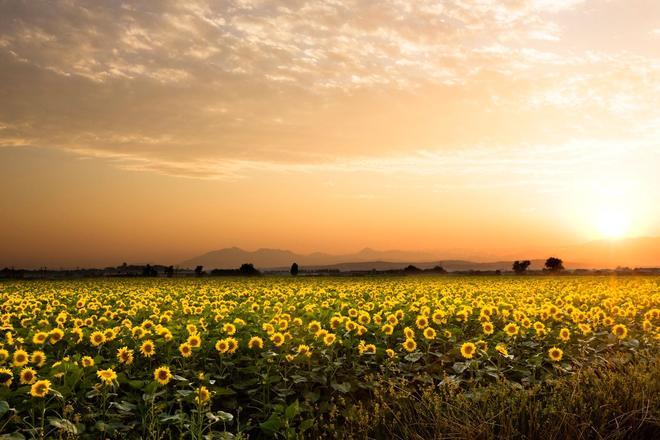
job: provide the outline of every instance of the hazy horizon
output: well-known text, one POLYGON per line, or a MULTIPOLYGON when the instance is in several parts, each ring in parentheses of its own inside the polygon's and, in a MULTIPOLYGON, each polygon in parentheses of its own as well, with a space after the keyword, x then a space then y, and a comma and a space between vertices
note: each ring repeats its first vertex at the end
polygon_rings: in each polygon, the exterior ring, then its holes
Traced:
POLYGON ((0 168, 3 192, 0 202, 0 267, 93 267, 131 262, 176 262, 223 247, 291 249, 297 252, 351 253, 362 248, 449 251, 459 249, 486 258, 508 255, 539 257, 548 250, 603 239, 660 236, 660 107, 660 1, 649 0, 380 1, 343 0, 274 2, 269 0, 120 2, 37 1, 0 3, 0 168))
POLYGON ((92 264, 85 263, 79 264, 75 260, 65 265, 58 260, 41 264, 13 264, 0 261, 0 268, 37 269, 45 267, 52 269, 98 268, 119 266, 124 263, 131 265, 171 265, 191 268, 200 263, 208 268, 230 268, 241 264, 255 262, 249 258, 237 260, 231 264, 210 264, 199 261, 186 265, 186 261, 204 260, 208 255, 235 250, 248 255, 260 255, 281 252, 289 252, 301 257, 322 257, 315 263, 286 259, 276 264, 257 264, 261 267, 283 267, 297 261, 306 266, 329 265, 335 264, 379 261, 397 263, 427 263, 441 261, 459 260, 477 263, 488 263, 519 260, 543 260, 551 256, 563 258, 564 262, 574 268, 613 268, 621 266, 638 267, 660 267, 660 252, 658 248, 660 237, 632 237, 628 238, 595 240, 591 242, 535 249, 506 249, 501 252, 484 252, 477 249, 454 248, 450 249, 382 249, 366 246, 342 252, 328 252, 321 249, 306 251, 277 247, 262 246, 254 248, 246 248, 238 246, 222 246, 201 251, 193 255, 178 256, 168 260, 149 259, 139 260, 102 257, 92 264), (603 255, 604 251, 610 251, 610 255, 603 255))

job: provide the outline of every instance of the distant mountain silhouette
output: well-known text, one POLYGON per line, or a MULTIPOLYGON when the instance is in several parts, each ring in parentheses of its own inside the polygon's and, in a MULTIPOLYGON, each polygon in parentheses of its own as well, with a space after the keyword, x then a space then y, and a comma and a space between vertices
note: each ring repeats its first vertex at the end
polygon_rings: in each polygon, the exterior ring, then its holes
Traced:
MULTIPOLYGON (((491 261, 475 261, 442 257, 439 252, 391 250, 382 251, 366 248, 351 254, 336 255, 319 252, 308 254, 299 254, 288 250, 263 248, 255 251, 248 251, 235 247, 212 251, 179 263, 181 267, 192 268, 200 265, 209 270, 216 268, 236 268, 245 263, 252 263, 257 269, 289 269, 293 262, 297 262, 301 269, 333 268, 343 270, 378 270, 401 269, 411 264, 420 268, 430 268, 439 264, 449 271, 464 270, 510 270, 513 259, 502 256, 491 261)), ((643 237, 614 240, 599 240, 581 244, 544 250, 541 255, 518 255, 514 259, 526 258, 532 261, 530 269, 541 269, 546 258, 553 255, 563 258, 566 269, 585 268, 614 268, 618 266, 641 267, 660 267, 660 237, 643 237)))
POLYGON ((352 254, 336 255, 318 252, 310 254, 298 254, 288 250, 262 248, 255 251, 247 251, 236 247, 232 247, 209 252, 200 256, 179 263, 181 267, 193 267, 199 265, 209 268, 227 268, 238 267, 241 263, 249 262, 262 269, 289 267, 293 262, 297 262, 301 267, 328 265, 349 262, 384 261, 430 261, 438 257, 425 252, 412 252, 397 250, 382 251, 366 248, 352 254))

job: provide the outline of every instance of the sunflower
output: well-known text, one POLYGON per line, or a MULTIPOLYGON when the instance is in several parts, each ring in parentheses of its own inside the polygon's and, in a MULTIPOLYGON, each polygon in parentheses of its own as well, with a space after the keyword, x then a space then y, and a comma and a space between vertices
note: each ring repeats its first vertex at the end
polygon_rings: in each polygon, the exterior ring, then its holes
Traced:
POLYGON ((144 357, 152 357, 156 352, 155 345, 153 341, 149 339, 147 339, 141 344, 140 349, 140 351, 144 357))
POLYGON ((483 322, 482 325, 482 329, 485 335, 491 335, 494 331, 494 327, 492 323, 490 322, 483 322))
POLYGON ((9 357, 9 352, 5 349, 0 349, 0 364, 3 364, 9 357))
POLYGON ((297 348, 297 353, 298 355, 307 356, 311 356, 311 349, 309 345, 304 344, 300 344, 297 348))
POLYGON ((416 319, 415 323, 416 325, 419 329, 423 329, 427 327, 429 321, 427 317, 423 315, 419 315, 416 319))
POLYGON ((38 368, 40 368, 45 364, 46 360, 46 356, 44 352, 42 351, 34 351, 31 356, 30 361, 33 364, 38 368))
POLYGON ((142 327, 134 327, 133 329, 132 327, 131 333, 132 337, 136 339, 142 339, 146 332, 142 327))
POLYGON ((229 345, 226 339, 221 339, 223 340, 218 340, 215 345, 215 349, 220 353, 225 353, 229 350, 229 345))
POLYGON ((78 327, 75 328, 74 327, 71 331, 72 334, 77 336, 76 343, 81 343, 84 338, 83 330, 78 327))
POLYGON ((476 347, 474 343, 470 342, 468 342, 461 345, 460 351, 462 356, 467 359, 472 359, 476 351, 476 347))
POLYGON ((106 385, 112 385, 117 378, 117 374, 116 373, 112 368, 107 368, 109 369, 102 370, 98 370, 97 373, 97 377, 106 385))
POLYGON ((231 354, 235 353, 237 350, 239 346, 239 344, 238 340, 232 337, 226 338, 226 339, 228 347, 227 352, 231 354))
POLYGON ((350 332, 355 330, 357 328, 357 324, 353 321, 349 319, 347 320, 346 321, 345 326, 346 330, 350 332))
POLYGON ((438 324, 438 325, 443 323, 445 320, 445 314, 444 312, 440 310, 435 310, 432 316, 433 323, 438 324))
POLYGON ((428 327, 424 329, 423 333, 424 337, 428 340, 434 340, 437 334, 435 330, 431 327, 428 327))
POLYGON ((51 382, 48 380, 40 380, 31 385, 30 394, 34 397, 44 398, 49 392, 51 388, 51 382))
POLYGON ((407 338, 402 344, 404 349, 409 352, 413 352, 416 349, 417 345, 414 339, 410 338, 407 338))
POLYGON ((253 349, 257 348, 258 349, 262 349, 263 347, 263 340, 262 338, 257 336, 252 336, 248 342, 248 348, 253 349))
POLYGON ((590 326, 591 325, 582 323, 583 324, 579 324, 578 326, 584 337, 585 336, 586 336, 592 331, 590 326))
POLYGON ((19 349, 14 352, 13 357, 13 366, 18 367, 22 367, 29 363, 29 354, 25 351, 21 349, 19 349))
POLYGON ((154 378, 159 384, 163 385, 167 385, 170 381, 172 379, 172 375, 169 368, 165 366, 162 366, 155 369, 154 374, 154 378))
POLYGON ((409 327, 405 327, 404 330, 404 335, 406 338, 407 339, 413 339, 415 335, 415 334, 413 329, 409 327))
POLYGON ((51 344, 55 344, 64 338, 64 331, 58 328, 54 328, 50 333, 50 337, 49 341, 51 344))
POLYGON ((330 320, 330 326, 331 328, 336 330, 341 324, 342 320, 342 318, 337 316, 333 316, 330 320))
POLYGON ((11 386, 13 379, 14 376, 12 370, 11 370, 7 368, 0 368, 0 385, 7 387, 11 386))
POLYGON ((628 330, 626 326, 622 324, 617 324, 612 327, 612 334, 613 334, 619 339, 625 339, 628 333, 628 330))
POLYGON ((83 367, 87 368, 90 367, 94 366, 94 362, 95 363, 93 358, 89 356, 83 356, 81 360, 83 367))
POLYGON ((393 333, 394 328, 393 327, 391 324, 384 324, 381 328, 382 333, 383 333, 386 335, 392 335, 393 333))
POLYGON ((476 345, 478 349, 483 351, 487 351, 488 347, 488 344, 483 340, 478 340, 476 343, 476 345))
POLYGON ((324 344, 327 346, 328 346, 332 345, 335 341, 336 339, 336 335, 332 333, 328 333, 323 339, 324 344))
POLYGON ((507 357, 509 354, 507 349, 506 346, 502 344, 498 344, 497 346, 496 344, 495 350, 503 356, 507 357))
POLYGON ((553 347, 548 350, 548 354, 550 359, 555 362, 557 362, 561 360, 563 356, 563 352, 560 348, 554 347, 553 347))
POLYGON ((32 368, 28 367, 22 369, 19 376, 21 384, 26 385, 34 383, 36 381, 37 375, 36 371, 32 368))
POLYGON ((44 332, 38 332, 33 335, 32 342, 35 344, 44 344, 46 341, 48 337, 48 333, 44 332))
POLYGON ((187 342, 183 342, 185 343, 180 344, 178 349, 182 356, 186 358, 190 357, 192 354, 192 348, 190 344, 187 342))
POLYGON ((386 354, 389 357, 387 358, 394 359, 396 356, 396 352, 390 348, 389 348, 385 350, 386 354))
POLYGON ((208 389, 204 386, 200 386, 196 391, 195 389, 195 401, 198 405, 202 405, 210 401, 211 394, 210 393, 208 389))
POLYGON ((129 365, 133 363, 134 357, 133 350, 129 349, 125 346, 118 349, 116 357, 121 364, 129 365))
POLYGON ((570 338, 570 333, 569 329, 564 327, 564 328, 561 329, 559 333, 559 338, 563 341, 565 342, 569 340, 570 338))
POLYGON ((310 333, 314 333, 318 332, 321 328, 321 324, 319 321, 313 320, 308 325, 308 330, 310 333))
POLYGON ((362 354, 375 354, 376 352, 376 346, 373 344, 363 344, 360 350, 361 355, 362 354))
POLYGON ((504 328, 505 333, 509 336, 512 337, 518 335, 519 331, 519 326, 514 323, 508 323, 504 328))
POLYGON ((90 342, 92 346, 97 347, 106 342, 106 338, 103 332, 98 331, 94 331, 90 336, 90 342))
POLYGON ((201 337, 197 334, 193 334, 188 337, 187 342, 192 348, 199 348, 201 345, 201 337))
POLYGON ((285 341, 285 338, 283 334, 279 333, 274 333, 271 337, 270 339, 276 347, 278 347, 282 345, 285 341))

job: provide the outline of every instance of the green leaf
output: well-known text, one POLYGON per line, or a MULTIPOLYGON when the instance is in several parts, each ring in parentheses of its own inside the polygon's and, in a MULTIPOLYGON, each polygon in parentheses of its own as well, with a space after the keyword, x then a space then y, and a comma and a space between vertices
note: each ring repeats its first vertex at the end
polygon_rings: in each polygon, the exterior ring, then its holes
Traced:
POLYGON ((2 400, 4 401, 0 401, 0 417, 1 417, 9 411, 10 407, 8 403, 9 402, 2 400))
POLYGON ((214 389, 216 395, 219 396, 229 396, 234 395, 237 393, 236 392, 230 389, 226 388, 218 388, 214 389))
POLYGON ((225 423, 229 423, 233 421, 234 416, 230 413, 222 411, 218 411, 216 414, 221 421, 225 423))
POLYGON ((292 419, 298 414, 299 410, 299 404, 298 400, 296 400, 286 408, 284 415, 287 420, 291 420, 292 419))
POLYGON ((405 356, 404 359, 410 362, 415 362, 419 360, 423 355, 423 353, 419 352, 413 352, 415 353, 411 353, 405 356))
POLYGON ((12 432, 14 433, 4 434, 0 435, 0 440, 25 440, 25 436, 19 432, 12 432))
POLYGON ((331 385, 332 388, 342 393, 346 393, 350 392, 351 388, 351 384, 349 382, 341 383, 333 382, 331 385))
POLYGON ((129 386, 130 386, 135 389, 143 389, 147 382, 142 380, 130 380, 131 381, 128 381, 129 386))
POLYGON ((300 427, 299 428, 301 433, 310 428, 315 424, 315 420, 313 419, 306 419, 300 423, 300 427))
POLYGON ((280 418, 277 414, 273 413, 269 418, 269 419, 262 423, 260 425, 261 430, 268 434, 272 435, 276 433, 282 426, 282 422, 280 418))
POLYGON ((134 404, 130 403, 131 402, 122 401, 121 403, 115 402, 111 402, 110 406, 118 408, 121 411, 127 412, 131 412, 137 408, 138 407, 134 404))
POLYGON ((50 425, 67 432, 73 434, 77 434, 78 430, 76 426, 71 422, 65 419, 60 419, 52 417, 48 419, 50 425))

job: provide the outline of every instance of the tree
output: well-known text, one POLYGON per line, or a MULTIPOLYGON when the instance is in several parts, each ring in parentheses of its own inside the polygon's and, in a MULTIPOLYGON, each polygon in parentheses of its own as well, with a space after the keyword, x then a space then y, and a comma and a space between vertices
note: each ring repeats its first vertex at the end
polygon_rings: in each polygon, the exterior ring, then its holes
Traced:
POLYGON ((158 272, 149 264, 148 264, 143 268, 142 274, 146 277, 154 277, 158 275, 158 272))
POLYGON ((260 275, 260 272, 255 268, 253 264, 249 263, 245 263, 243 264, 242 264, 239 270, 240 274, 245 276, 249 276, 260 275))
POLYGON ((407 273, 411 274, 414 273, 420 273, 422 270, 417 267, 413 265, 410 265, 405 268, 404 267, 404 272, 407 273))
POLYGON ((169 278, 172 278, 174 274, 174 268, 171 264, 170 266, 166 267, 164 273, 165 271, 165 275, 169 278))
POLYGON ((545 265, 546 270, 552 272, 558 272, 564 269, 563 262, 561 259, 555 257, 551 257, 546 260, 545 265))
POLYGON ((432 268, 427 270, 427 271, 437 273, 441 273, 443 274, 448 272, 442 267, 443 266, 437 265, 432 268))
POLYGON ((196 267, 194 271, 195 275, 195 276, 200 277, 202 276, 204 272, 203 271, 203 266, 199 265, 197 266, 196 267))
POLYGON ((298 275, 299 271, 299 269, 298 264, 294 262, 291 267, 290 269, 290 273, 293 277, 294 276, 298 275))
POLYGON ((528 260, 524 260, 520 261, 516 260, 513 264, 512 268, 515 273, 518 274, 523 274, 527 269, 530 265, 532 263, 528 260))

